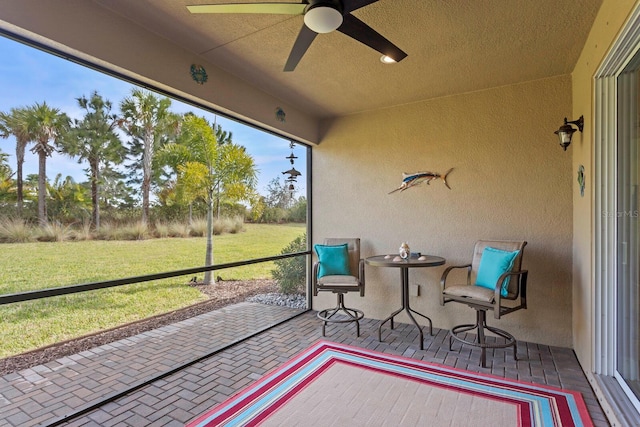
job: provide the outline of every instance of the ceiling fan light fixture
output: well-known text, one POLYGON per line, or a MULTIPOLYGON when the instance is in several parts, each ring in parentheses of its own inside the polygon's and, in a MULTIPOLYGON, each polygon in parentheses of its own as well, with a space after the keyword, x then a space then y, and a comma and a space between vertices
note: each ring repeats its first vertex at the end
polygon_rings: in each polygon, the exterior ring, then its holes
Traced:
POLYGON ((308 9, 304 16, 304 23, 308 28, 317 33, 328 33, 334 31, 343 24, 343 17, 341 12, 333 7, 326 5, 317 5, 319 6, 312 7, 308 9))
POLYGON ((380 61, 383 63, 388 64, 392 64, 397 62, 392 58, 386 55, 382 55, 380 58, 380 61))

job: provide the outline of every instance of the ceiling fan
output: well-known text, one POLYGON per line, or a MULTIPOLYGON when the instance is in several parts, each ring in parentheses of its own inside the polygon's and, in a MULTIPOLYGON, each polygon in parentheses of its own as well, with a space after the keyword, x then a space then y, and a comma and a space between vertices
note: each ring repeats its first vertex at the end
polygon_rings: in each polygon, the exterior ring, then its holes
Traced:
POLYGON ((397 62, 405 58, 407 54, 366 24, 351 14, 355 10, 374 3, 379 0, 303 0, 303 3, 288 3, 284 2, 264 3, 235 3, 200 5, 187 6, 188 10, 195 14, 229 13, 244 14, 271 14, 304 15, 304 24, 296 40, 285 65, 284 71, 293 71, 315 38, 319 33, 328 33, 336 30, 370 47, 397 62))

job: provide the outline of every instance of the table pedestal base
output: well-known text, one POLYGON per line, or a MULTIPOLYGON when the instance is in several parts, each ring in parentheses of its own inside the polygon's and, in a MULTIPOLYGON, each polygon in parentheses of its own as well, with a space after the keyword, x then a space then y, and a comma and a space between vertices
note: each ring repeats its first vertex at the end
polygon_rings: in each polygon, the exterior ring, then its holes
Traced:
POLYGON ((408 268, 401 268, 402 288, 402 307, 394 312, 388 317, 381 322, 378 331, 378 337, 380 342, 382 342, 381 334, 383 325, 390 320, 391 329, 394 329, 394 317, 404 310, 414 324, 418 329, 420 337, 420 350, 424 350, 424 337, 422 328, 418 323, 412 313, 414 313, 426 319, 429 324, 429 334, 433 337, 432 322, 430 318, 414 310, 410 306, 408 284, 409 286, 408 268))

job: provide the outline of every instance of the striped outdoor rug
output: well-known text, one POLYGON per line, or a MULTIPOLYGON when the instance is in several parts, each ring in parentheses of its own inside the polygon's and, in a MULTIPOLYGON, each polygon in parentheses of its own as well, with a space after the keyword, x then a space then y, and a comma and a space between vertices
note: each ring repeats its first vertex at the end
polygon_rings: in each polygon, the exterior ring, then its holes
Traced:
POLYGON ((340 426, 400 426, 404 425, 425 426, 593 426, 580 392, 500 378, 324 341, 320 341, 271 373, 190 423, 189 427, 202 426, 258 425, 267 426, 331 425, 340 426))

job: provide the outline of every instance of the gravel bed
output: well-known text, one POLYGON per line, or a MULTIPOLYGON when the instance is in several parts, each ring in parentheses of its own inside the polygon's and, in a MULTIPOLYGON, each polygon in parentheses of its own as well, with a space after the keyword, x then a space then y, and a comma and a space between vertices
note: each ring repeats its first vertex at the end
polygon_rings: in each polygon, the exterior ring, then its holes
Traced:
POLYGON ((307 307, 306 295, 296 294, 266 293, 268 294, 261 294, 255 295, 247 299, 248 302, 260 303, 269 305, 284 306, 296 309, 306 309, 307 307))

